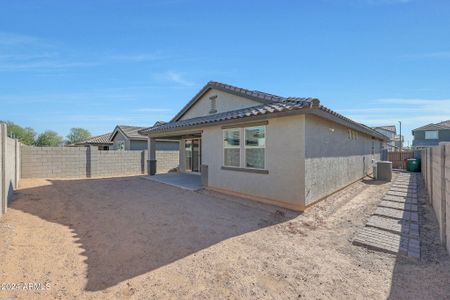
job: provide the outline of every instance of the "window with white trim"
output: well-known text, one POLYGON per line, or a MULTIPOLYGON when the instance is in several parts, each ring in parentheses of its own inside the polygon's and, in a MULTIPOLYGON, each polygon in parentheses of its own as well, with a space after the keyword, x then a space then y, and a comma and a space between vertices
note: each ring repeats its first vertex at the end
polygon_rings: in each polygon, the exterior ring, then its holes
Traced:
POLYGON ((438 131, 425 131, 425 139, 438 139, 438 131))
POLYGON ((265 131, 265 126, 258 126, 256 127, 250 127, 244 128, 245 136, 245 168, 265 169, 265 140, 266 136, 265 131))
POLYGON ((240 128, 234 129, 227 129, 223 130, 223 137, 224 157, 224 166, 240 167, 240 128))
POLYGON ((120 150, 125 150, 125 142, 123 141, 119 141, 117 144, 117 149, 120 150))
POLYGON ((348 139, 350 139, 354 140, 358 139, 358 132, 350 129, 348 129, 348 139))
POLYGON ((266 145, 266 126, 251 126, 253 127, 248 127, 228 129, 223 129, 224 155, 223 165, 227 167, 236 167, 252 169, 266 169, 266 153, 265 149, 266 145), (242 142, 240 141, 242 136, 242 142))

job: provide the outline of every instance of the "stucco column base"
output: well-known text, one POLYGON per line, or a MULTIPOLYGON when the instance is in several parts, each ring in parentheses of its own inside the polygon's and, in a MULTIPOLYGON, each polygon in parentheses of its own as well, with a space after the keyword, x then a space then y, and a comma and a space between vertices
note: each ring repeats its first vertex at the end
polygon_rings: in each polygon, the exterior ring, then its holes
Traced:
POLYGON ((201 182, 203 187, 207 187, 208 185, 208 165, 201 164, 201 182))
POLYGON ((147 160, 148 164, 148 173, 151 177, 152 176, 156 174, 157 164, 157 160, 147 160))

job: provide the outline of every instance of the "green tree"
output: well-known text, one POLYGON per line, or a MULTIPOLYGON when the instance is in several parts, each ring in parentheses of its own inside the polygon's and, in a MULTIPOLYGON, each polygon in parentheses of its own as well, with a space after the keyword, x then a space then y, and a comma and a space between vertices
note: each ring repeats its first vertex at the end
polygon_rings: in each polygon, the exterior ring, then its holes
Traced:
POLYGON ((35 136, 36 138, 36 133, 32 128, 28 127, 24 128, 10 121, 0 121, 0 123, 6 123, 7 125, 7 133, 9 137, 16 138, 22 143, 27 145, 31 145, 34 144, 35 136))
POLYGON ((91 137, 91 133, 87 130, 82 128, 71 128, 70 131, 70 133, 66 136, 68 145, 69 144, 73 144, 76 143, 81 142, 91 137))
POLYGON ((64 139, 55 132, 50 130, 46 130, 46 131, 38 135, 38 136, 35 143, 36 146, 58 146, 62 145, 64 139))

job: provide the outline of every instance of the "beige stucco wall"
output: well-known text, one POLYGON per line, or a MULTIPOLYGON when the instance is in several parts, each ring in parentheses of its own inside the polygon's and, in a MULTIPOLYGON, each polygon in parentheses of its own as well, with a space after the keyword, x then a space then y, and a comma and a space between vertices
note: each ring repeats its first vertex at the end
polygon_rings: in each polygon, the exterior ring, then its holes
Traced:
POLYGON ((269 173, 265 174, 250 173, 231 170, 222 170, 223 154, 222 126, 206 127, 202 135, 202 164, 208 165, 209 172, 208 181, 208 187, 235 192, 274 201, 283 202, 293 208, 302 209, 304 196, 304 115, 297 115, 283 118, 269 119, 266 131, 266 162, 269 173))
POLYGON ((6 212, 8 204, 12 199, 14 192, 18 187, 20 175, 20 144, 17 140, 7 137, 7 128, 5 124, 0 124, 0 217, 6 212))
POLYGON ((357 139, 348 139, 348 128, 313 115, 306 115, 305 132, 306 145, 305 152, 305 201, 307 206, 367 175, 372 173, 372 159, 376 160, 380 160, 381 141, 372 139, 371 137, 360 132, 357 139), (374 142, 374 155, 372 155, 372 142, 374 142))
POLYGON ((200 99, 198 101, 193 107, 185 113, 181 120, 188 119, 201 116, 209 115, 211 107, 211 100, 208 98, 215 95, 219 96, 216 99, 216 108, 218 113, 240 109, 255 106, 261 104, 255 101, 223 92, 215 89, 211 89, 200 99))

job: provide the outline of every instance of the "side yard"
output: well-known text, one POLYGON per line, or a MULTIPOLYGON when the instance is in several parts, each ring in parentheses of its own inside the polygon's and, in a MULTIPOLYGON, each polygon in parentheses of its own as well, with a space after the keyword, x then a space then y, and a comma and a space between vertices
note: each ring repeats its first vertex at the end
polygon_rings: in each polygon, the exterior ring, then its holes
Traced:
MULTIPOLYGON (((422 259, 418 261, 353 246, 351 242, 358 229, 361 228, 390 184, 378 182, 369 179, 357 182, 319 203, 302 214, 211 192, 192 192, 135 177, 119 178, 67 180, 46 180, 24 179, 8 213, 0 221, 0 271, 2 282, 43 282, 49 284, 49 289, 40 291, 0 291, 0 297, 72 298, 90 299, 159 298, 308 298, 352 298, 391 299, 412 298, 441 299, 450 296, 450 259, 439 242, 439 233, 432 210, 425 204, 421 213, 422 259)), ((425 194, 421 185, 421 202, 425 203, 425 194)))

